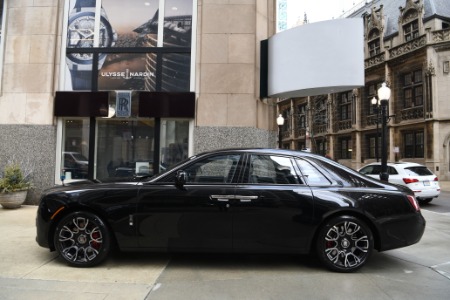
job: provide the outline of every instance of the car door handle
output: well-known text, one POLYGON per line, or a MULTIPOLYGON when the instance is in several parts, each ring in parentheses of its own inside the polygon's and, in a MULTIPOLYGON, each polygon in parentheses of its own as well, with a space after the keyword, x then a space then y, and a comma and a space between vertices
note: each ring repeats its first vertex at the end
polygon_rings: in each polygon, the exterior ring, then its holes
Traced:
POLYGON ((259 199, 258 198, 258 196, 248 196, 240 195, 236 195, 236 199, 239 199, 241 203, 242 202, 246 202, 244 203, 251 202, 253 200, 259 199))
POLYGON ((233 195, 210 195, 210 199, 213 200, 220 202, 229 202, 230 199, 234 199, 236 197, 233 195))

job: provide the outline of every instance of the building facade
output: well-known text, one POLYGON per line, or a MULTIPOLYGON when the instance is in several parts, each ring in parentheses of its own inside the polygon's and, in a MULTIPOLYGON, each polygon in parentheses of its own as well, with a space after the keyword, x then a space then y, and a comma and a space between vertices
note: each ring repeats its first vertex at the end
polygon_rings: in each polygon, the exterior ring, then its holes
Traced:
POLYGON ((450 72, 449 68, 450 56, 450 2, 443 0, 397 0, 368 2, 347 17, 364 19, 365 77, 364 87, 337 94, 318 95, 311 97, 280 99, 278 106, 279 111, 286 120, 281 131, 283 147, 295 149, 310 148, 312 152, 330 156, 341 163, 355 169, 367 164, 381 159, 381 122, 377 96, 377 90, 384 81, 391 90, 391 95, 388 106, 389 119, 387 125, 388 161, 411 161, 427 165, 442 180, 450 180, 450 72))
POLYGON ((33 170, 34 189, 28 194, 27 203, 37 203, 40 192, 44 189, 61 183, 61 179, 100 179, 139 173, 150 174, 158 172, 189 156, 203 151, 227 147, 271 147, 276 145, 275 104, 271 99, 259 99, 259 43, 275 33, 276 0, 239 0, 233 1, 191 0, 147 0, 128 2, 117 0, 59 0, 25 1, 3 0, 1 4, 0 125, 0 168, 11 160, 33 170))

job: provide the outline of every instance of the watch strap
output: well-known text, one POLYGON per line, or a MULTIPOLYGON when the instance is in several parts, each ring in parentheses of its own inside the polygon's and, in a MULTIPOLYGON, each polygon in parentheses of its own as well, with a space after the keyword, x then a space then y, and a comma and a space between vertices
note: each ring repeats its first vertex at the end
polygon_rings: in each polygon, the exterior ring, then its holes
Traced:
POLYGON ((92 72, 90 71, 70 70, 72 82, 72 89, 75 90, 91 90, 92 82, 92 72))

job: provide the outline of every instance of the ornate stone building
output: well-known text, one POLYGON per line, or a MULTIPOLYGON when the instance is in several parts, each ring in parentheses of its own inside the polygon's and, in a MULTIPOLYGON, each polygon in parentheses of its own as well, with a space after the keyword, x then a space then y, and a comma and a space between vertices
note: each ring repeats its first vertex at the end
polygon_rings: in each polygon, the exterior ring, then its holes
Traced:
POLYGON ((441 180, 450 180, 450 9, 450 3, 446 0, 380 0, 369 2, 347 17, 364 19, 365 77, 365 86, 342 93, 279 100, 279 112, 287 119, 282 129, 282 147, 295 149, 310 148, 314 152, 330 156, 341 163, 356 169, 381 157, 381 123, 378 106, 372 104, 372 99, 377 97, 377 90, 385 81, 392 92, 389 100, 388 145, 388 161, 411 161, 425 164, 438 175, 441 180))

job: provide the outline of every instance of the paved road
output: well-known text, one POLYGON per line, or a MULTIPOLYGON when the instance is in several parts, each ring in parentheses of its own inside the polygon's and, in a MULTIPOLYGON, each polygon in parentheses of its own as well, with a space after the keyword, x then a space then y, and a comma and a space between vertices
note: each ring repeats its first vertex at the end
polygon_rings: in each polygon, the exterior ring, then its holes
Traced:
POLYGON ((440 213, 449 214, 450 217, 450 192, 448 191, 442 191, 439 197, 435 198, 428 204, 422 206, 422 209, 440 213))
POLYGON ((450 292, 450 215, 422 209, 428 225, 421 243, 409 247, 380 253, 375 252, 368 264, 357 273, 349 274, 334 273, 323 269, 317 260, 308 256, 242 255, 205 255, 115 254, 105 263, 95 268, 85 269, 67 267, 57 259, 55 254, 37 246, 34 240, 35 234, 34 224, 36 207, 25 206, 17 210, 0 209, 0 299, 72 299, 139 300, 188 299, 278 299, 448 299, 450 292))

